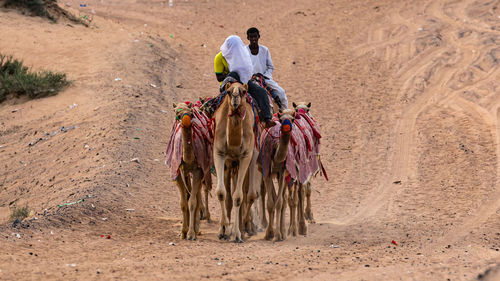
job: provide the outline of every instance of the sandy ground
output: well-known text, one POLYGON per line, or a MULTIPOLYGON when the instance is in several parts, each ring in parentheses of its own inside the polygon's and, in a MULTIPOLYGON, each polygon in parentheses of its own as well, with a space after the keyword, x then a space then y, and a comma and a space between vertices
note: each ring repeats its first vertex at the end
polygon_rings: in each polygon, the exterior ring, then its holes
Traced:
MULTIPOLYGON (((14 99, 0 105, 0 280, 61 279, 191 280, 196 279, 255 280, 281 279, 364 280, 500 280, 500 70, 500 1, 457 1, 298 1, 174 0, 171 8, 168 1, 89 0, 83 13, 97 12, 89 28, 61 21, 55 25, 39 18, 26 17, 14 11, 0 10, 0 53, 12 54, 34 68, 66 72, 74 84, 57 96, 36 100, 14 99), (202 234, 196 242, 179 239, 180 213, 177 191, 164 164, 164 152, 173 120, 172 103, 215 94, 218 86, 213 73, 213 57, 226 36, 234 33, 244 38, 247 27, 256 26, 261 30, 261 43, 269 47, 276 67, 275 78, 288 92, 289 101, 312 101, 312 111, 323 129, 322 155, 330 180, 314 179, 313 208, 316 223, 308 226, 308 236, 290 237, 284 242, 263 241, 263 232, 241 244, 217 240, 217 223, 202 223, 202 234), (8 221, 11 207, 28 205, 36 213, 15 227, 8 221), (72 206, 56 207, 61 203, 86 199, 72 206)), ((79 1, 67 0, 63 6, 78 15, 79 1)), ((214 196, 209 203, 213 217, 219 219, 219 208, 214 196)))

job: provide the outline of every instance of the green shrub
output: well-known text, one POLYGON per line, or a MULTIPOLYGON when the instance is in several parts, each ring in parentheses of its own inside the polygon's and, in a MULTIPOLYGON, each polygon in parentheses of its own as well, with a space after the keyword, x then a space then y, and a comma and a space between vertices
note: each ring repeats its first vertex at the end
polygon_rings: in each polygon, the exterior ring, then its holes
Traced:
POLYGON ((5 3, 5 7, 19 7, 28 9, 32 14, 36 16, 45 17, 55 21, 55 18, 52 16, 50 14, 47 10, 47 4, 54 3, 57 1, 55 0, 6 0, 5 3))
POLYGON ((66 75, 62 73, 56 73, 49 71, 31 72, 29 68, 23 65, 23 62, 13 58, 12 56, 5 56, 0 53, 0 102, 6 99, 7 95, 13 95, 17 96, 26 95, 31 98, 37 98, 54 95, 56 94, 66 86, 71 83, 66 79, 66 75))
POLYGON ((16 207, 13 209, 10 217, 11 221, 15 221, 17 219, 23 220, 23 219, 28 217, 30 213, 30 210, 27 205, 23 207, 16 207))

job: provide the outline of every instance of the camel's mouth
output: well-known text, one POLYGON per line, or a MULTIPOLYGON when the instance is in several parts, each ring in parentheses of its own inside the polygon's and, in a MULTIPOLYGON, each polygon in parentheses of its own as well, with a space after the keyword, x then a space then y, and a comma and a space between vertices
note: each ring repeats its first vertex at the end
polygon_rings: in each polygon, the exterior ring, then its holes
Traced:
POLYGON ((284 119, 281 124, 281 131, 284 133, 290 133, 292 130, 293 124, 292 126, 292 121, 289 119, 284 119))

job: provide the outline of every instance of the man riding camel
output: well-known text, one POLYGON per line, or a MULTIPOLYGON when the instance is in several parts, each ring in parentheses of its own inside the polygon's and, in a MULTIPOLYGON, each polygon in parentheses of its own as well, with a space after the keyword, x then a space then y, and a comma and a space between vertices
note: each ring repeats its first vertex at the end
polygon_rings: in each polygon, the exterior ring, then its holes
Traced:
POLYGON ((274 66, 271 57, 270 53, 267 47, 263 45, 259 45, 258 42, 260 38, 260 34, 258 28, 252 27, 247 30, 247 38, 250 43, 247 47, 251 54, 251 58, 253 67, 253 73, 264 76, 264 83, 272 89, 271 94, 276 101, 277 98, 277 102, 281 109, 288 109, 288 101, 286 95, 285 90, 278 85, 278 83, 273 80, 272 75, 274 70, 274 66))
POLYGON ((231 34, 220 47, 220 52, 214 57, 214 68, 217 80, 220 82, 220 91, 222 92, 225 88, 225 84, 229 82, 240 82, 248 84, 248 92, 256 102, 260 110, 259 116, 266 128, 273 127, 276 123, 272 121, 272 114, 266 90, 260 86, 254 81, 251 80, 253 72, 253 67, 249 52, 240 37, 231 34))

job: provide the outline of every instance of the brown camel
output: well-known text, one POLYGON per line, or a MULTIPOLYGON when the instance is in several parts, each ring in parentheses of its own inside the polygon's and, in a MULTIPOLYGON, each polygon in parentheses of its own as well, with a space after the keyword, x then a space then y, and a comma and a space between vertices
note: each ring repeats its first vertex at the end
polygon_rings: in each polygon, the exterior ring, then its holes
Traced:
POLYGON ((214 148, 213 152, 214 164, 217 176, 217 187, 216 192, 222 211, 218 239, 226 238, 230 238, 236 242, 243 242, 242 236, 240 228, 242 224, 242 215, 240 209, 245 199, 248 204, 246 209, 250 209, 251 205, 256 197, 256 192, 253 183, 253 169, 249 170, 249 166, 252 161, 254 152, 255 141, 253 128, 254 124, 254 115, 252 107, 246 100, 246 94, 249 87, 245 84, 236 83, 227 83, 225 87, 226 93, 222 103, 214 114, 215 122, 214 148), (252 173, 249 177, 248 193, 246 193, 246 199, 243 186, 248 171, 252 173), (232 216, 227 214, 226 204, 234 207, 232 216), (232 178, 234 190, 227 189, 230 181, 232 178), (232 229, 229 230, 230 218, 233 218, 232 229), (228 192, 231 196, 231 202, 225 200, 229 197, 228 192))
POLYGON ((261 139, 262 162, 259 163, 262 169, 263 183, 260 196, 262 207, 265 203, 266 192, 268 197, 266 206, 269 218, 269 224, 266 220, 264 211, 261 215, 261 222, 262 226, 267 225, 265 239, 269 240, 274 237, 276 241, 280 241, 286 238, 284 217, 286 208, 286 198, 287 184, 285 179, 288 175, 286 167, 286 161, 288 153, 288 147, 290 142, 292 125, 295 117, 295 111, 292 109, 287 109, 278 113, 278 117, 281 124, 281 128, 276 126, 264 133, 261 139), (273 181, 273 177, 278 180, 278 192, 276 193, 273 181), (276 233, 273 225, 275 213, 276 215, 276 233))
MULTIPOLYGON (((322 167, 319 157, 319 138, 315 137, 313 141, 313 147, 312 151, 308 151, 308 153, 314 153, 308 157, 310 162, 315 162, 309 166, 314 168, 307 171, 306 180, 303 182, 296 180, 290 191, 289 205, 291 213, 289 233, 295 236, 297 231, 297 219, 298 221, 298 233, 301 235, 306 235, 307 231, 306 218, 311 223, 315 223, 311 207, 311 197, 312 189, 310 180, 319 172, 320 167, 322 167), (297 218, 295 215, 295 210, 297 210, 297 218)), ((295 103, 294 101, 293 106, 297 112, 307 114, 308 114, 312 103, 302 102, 295 103)), ((299 169, 306 167, 299 167, 302 165, 297 165, 297 174, 300 174, 299 169)))
MULTIPOLYGON (((193 133, 193 116, 194 110, 191 103, 188 104, 184 103, 174 104, 173 105, 175 112, 177 122, 174 126, 172 134, 167 151, 167 164, 171 166, 173 178, 175 179, 180 195, 180 204, 183 216, 181 231, 180 235, 183 239, 194 240, 199 232, 200 220, 200 214, 202 210, 201 189, 202 181, 204 184, 207 193, 211 188, 211 180, 210 171, 207 167, 211 161, 211 158, 201 160, 196 158, 196 154, 206 156, 210 156, 209 152, 202 154, 195 151, 195 141, 193 133), (179 136, 178 131, 180 128, 182 141, 178 141, 179 136)), ((197 141, 200 146, 210 145, 211 140, 199 137, 197 141)), ((209 219, 209 212, 205 213, 209 219)), ((201 149, 197 146, 196 149, 201 149)), ((195 124, 202 124, 198 122, 195 124)))

